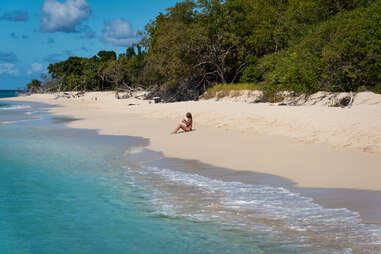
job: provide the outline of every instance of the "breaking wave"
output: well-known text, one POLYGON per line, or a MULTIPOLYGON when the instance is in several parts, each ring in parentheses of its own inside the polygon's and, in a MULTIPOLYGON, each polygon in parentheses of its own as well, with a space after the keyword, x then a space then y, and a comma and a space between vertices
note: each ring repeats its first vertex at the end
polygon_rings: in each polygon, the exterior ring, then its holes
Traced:
POLYGON ((278 243, 286 245, 291 244, 311 253, 381 253, 381 226, 370 224, 362 224, 358 213, 345 208, 335 209, 325 208, 318 204, 314 203, 312 199, 290 191, 282 187, 273 187, 264 185, 246 184, 238 182, 227 182, 193 174, 157 167, 144 167, 139 170, 128 168, 138 180, 153 190, 149 197, 154 204, 154 214, 167 216, 182 217, 197 221, 210 221, 222 224, 233 229, 239 228, 247 230, 258 235, 266 235, 266 239, 271 238, 278 243))

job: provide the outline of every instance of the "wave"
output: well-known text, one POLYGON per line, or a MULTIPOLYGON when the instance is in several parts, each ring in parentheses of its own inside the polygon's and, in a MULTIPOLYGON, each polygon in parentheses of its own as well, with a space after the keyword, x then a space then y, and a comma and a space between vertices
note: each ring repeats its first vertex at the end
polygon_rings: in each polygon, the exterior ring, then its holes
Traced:
POLYGON ((132 147, 127 148, 124 154, 125 156, 133 154, 137 154, 141 153, 145 150, 145 146, 130 146, 132 147))
POLYGON ((20 117, 13 117, 10 119, 0 119, 0 125, 7 125, 14 124, 18 123, 25 122, 33 120, 41 119, 41 118, 37 116, 33 116, 29 114, 26 114, 30 116, 20 117))
POLYGON ((23 119, 17 120, 1 121, 0 120, 0 125, 9 125, 19 123, 33 120, 40 119, 42 118, 34 117, 32 118, 23 119))
POLYGON ((281 187, 274 187, 263 185, 254 185, 237 182, 226 182, 209 178, 195 174, 191 174, 158 167, 145 167, 137 172, 140 181, 144 181, 144 185, 151 186, 154 191, 149 195, 155 207, 154 213, 160 215, 182 217, 192 220, 216 222, 232 228, 237 227, 271 237, 278 243, 292 244, 314 253, 381 253, 381 225, 362 224, 358 213, 345 208, 337 209, 329 209, 315 203, 311 199, 281 187))
POLYGON ((18 122, 20 121, 0 121, 0 125, 4 125, 13 124, 18 122))
POLYGON ((27 111, 23 114, 28 115, 40 114, 42 112, 40 111, 27 111))
POLYGON ((28 105, 27 105, 12 105, 10 106, 0 107, 0 110, 13 110, 28 109, 32 107, 28 105))

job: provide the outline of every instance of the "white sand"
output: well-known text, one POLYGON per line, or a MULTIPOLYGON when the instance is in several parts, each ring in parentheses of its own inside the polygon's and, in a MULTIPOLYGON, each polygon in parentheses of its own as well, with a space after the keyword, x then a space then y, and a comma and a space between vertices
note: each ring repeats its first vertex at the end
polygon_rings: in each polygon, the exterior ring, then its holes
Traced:
POLYGON ((76 99, 55 98, 55 95, 37 95, 16 98, 15 100, 36 101, 61 106, 50 110, 55 114, 72 116, 81 120, 69 123, 69 127, 96 129, 102 134, 126 135, 150 138, 149 149, 163 152, 166 156, 197 160, 217 166, 240 170, 267 173, 284 177, 295 182, 297 186, 307 187, 348 188, 371 190, 381 190, 381 96, 368 93, 359 94, 352 108, 338 108, 322 106, 276 106, 269 104, 251 104, 227 101, 223 102, 206 101, 159 104, 151 104, 147 101, 134 99, 116 100, 113 93, 109 92, 88 93, 83 97, 76 99), (187 111, 192 112, 196 130, 190 133, 174 135, 169 134, 183 118, 187 111))

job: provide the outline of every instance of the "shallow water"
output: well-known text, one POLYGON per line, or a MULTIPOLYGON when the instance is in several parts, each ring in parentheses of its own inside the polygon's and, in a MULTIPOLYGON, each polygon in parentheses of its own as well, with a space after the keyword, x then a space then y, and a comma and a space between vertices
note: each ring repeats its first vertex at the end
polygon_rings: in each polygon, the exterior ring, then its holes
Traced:
POLYGON ((195 174, 176 171, 157 162, 163 159, 161 155, 145 150, 144 145, 147 141, 139 138, 100 136, 93 131, 68 129, 62 124, 70 119, 53 117, 44 112, 44 106, 39 104, 0 102, 0 121, 6 124, 0 124, 0 253, 381 253, 381 226, 361 224, 357 213, 344 209, 326 209, 316 204, 310 199, 289 191, 285 188, 220 181, 195 174))

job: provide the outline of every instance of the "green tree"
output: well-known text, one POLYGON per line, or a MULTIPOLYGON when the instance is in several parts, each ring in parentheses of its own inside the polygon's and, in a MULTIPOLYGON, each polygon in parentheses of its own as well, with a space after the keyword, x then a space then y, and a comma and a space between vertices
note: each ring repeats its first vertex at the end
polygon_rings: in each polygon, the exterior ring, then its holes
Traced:
POLYGON ((92 58, 70 57, 63 61, 49 65, 48 69, 51 77, 40 84, 41 88, 60 91, 71 90, 109 90, 124 87, 144 87, 169 100, 195 99, 214 83, 234 83, 240 81, 259 83, 266 93, 270 94, 280 90, 291 90, 302 93, 309 93, 320 90, 335 91, 354 91, 360 89, 381 90, 380 27, 381 0, 193 0, 185 0, 176 4, 157 16, 146 26, 143 39, 138 43, 126 48, 125 53, 117 55, 114 51, 100 51, 92 58))
POLYGON ((116 53, 113 51, 99 51, 98 54, 97 54, 100 59, 101 62, 106 62, 116 60, 116 53))
POLYGON ((33 79, 32 81, 27 84, 27 88, 28 92, 33 93, 39 92, 41 87, 41 81, 37 80, 38 79, 33 79))
POLYGON ((378 1, 366 8, 362 7, 350 11, 337 14, 334 18, 320 24, 303 38, 298 44, 281 54, 276 54, 263 58, 258 68, 263 74, 262 78, 265 85, 270 86, 275 86, 281 90, 287 89, 299 92, 314 92, 319 90, 336 91, 355 91, 361 86, 377 87, 381 80, 381 76, 377 70, 381 70, 381 25, 381 1, 378 1))

